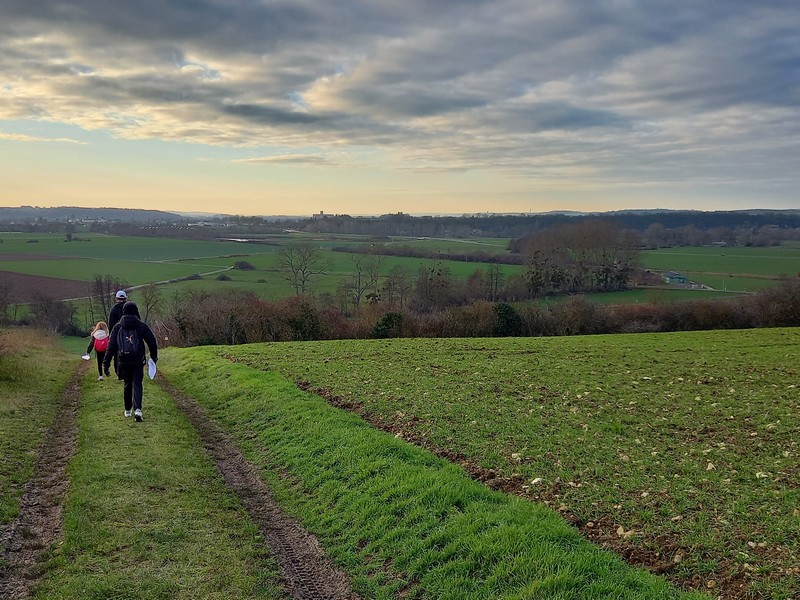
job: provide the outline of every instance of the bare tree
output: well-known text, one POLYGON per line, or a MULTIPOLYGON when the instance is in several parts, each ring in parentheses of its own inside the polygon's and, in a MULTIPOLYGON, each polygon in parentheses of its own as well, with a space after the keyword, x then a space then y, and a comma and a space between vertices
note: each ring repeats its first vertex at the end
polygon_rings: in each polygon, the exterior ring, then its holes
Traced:
POLYGON ((380 296, 379 286, 380 272, 385 258, 379 255, 369 255, 355 254, 353 258, 354 270, 352 275, 340 284, 340 292, 345 293, 347 297, 354 307, 355 311, 359 309, 364 296, 374 299, 380 296))
POLYGON ((67 302, 54 299, 41 293, 37 293, 35 299, 30 305, 31 313, 34 324, 49 332, 63 335, 63 334, 75 332, 77 327, 74 321, 76 310, 74 306, 67 302))
POLYGON ((8 311, 13 301, 14 295, 13 283, 8 279, 3 276, 0 280, 0 323, 3 323, 8 317, 8 311))
POLYGON ((157 285, 151 283, 140 289, 144 311, 143 314, 143 320, 148 321, 151 310, 155 313, 158 308, 161 301, 161 292, 157 285))
POLYGON ((384 293, 384 300, 388 302, 390 306, 402 308, 404 307, 414 286, 414 281, 406 272, 403 268, 398 265, 392 268, 386 278, 383 289, 384 293))
POLYGON ((500 265, 493 264, 488 267, 488 273, 490 293, 490 300, 495 301, 500 297, 501 290, 504 284, 505 278, 500 265))
POLYGON ((126 288, 127 284, 116 277, 108 274, 104 275, 99 274, 95 274, 89 288, 90 297, 89 300, 89 313, 93 321, 106 320, 115 301, 114 296, 116 291, 126 288))
POLYGON ((296 295, 302 295, 309 291, 311 279, 315 276, 326 274, 321 253, 309 242, 285 247, 278 255, 280 268, 282 272, 282 277, 291 283, 296 295))

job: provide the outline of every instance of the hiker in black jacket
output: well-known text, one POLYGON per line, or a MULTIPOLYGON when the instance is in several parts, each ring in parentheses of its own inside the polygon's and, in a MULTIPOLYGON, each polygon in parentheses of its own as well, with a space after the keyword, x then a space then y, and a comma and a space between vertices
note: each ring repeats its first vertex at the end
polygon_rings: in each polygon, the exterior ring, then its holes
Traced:
MULTIPOLYGON (((123 290, 116 291, 114 306, 110 309, 108 321, 107 320, 109 331, 113 330, 114 326, 119 322, 122 316, 122 310, 123 306, 127 300, 127 293, 123 290)), ((113 366, 118 379, 121 380, 122 378, 119 374, 117 356, 113 355, 113 366)))
POLYGON ((142 402, 144 367, 146 358, 145 345, 149 348, 152 361, 157 362, 157 345, 155 337, 148 325, 139 319, 137 305, 130 301, 123 304, 122 315, 120 320, 111 331, 109 344, 104 361, 104 368, 108 368, 112 356, 118 356, 118 373, 124 382, 123 392, 125 417, 130 417, 132 409, 135 420, 140 423, 143 419, 142 410, 142 402))

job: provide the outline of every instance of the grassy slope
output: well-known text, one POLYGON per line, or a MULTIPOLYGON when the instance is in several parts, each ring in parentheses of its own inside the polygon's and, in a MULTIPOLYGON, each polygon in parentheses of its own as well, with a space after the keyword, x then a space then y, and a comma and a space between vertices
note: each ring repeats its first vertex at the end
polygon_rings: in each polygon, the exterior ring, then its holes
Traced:
POLYGON ((36 458, 35 451, 53 420, 61 393, 70 377, 78 356, 70 356, 55 348, 53 338, 34 331, 17 329, 0 331, 0 524, 6 524, 17 515, 23 484, 29 479, 34 467, 36 458))
POLYGON ((785 599, 800 586, 800 490, 797 467, 800 450, 800 368, 797 361, 800 329, 765 330, 525 339, 414 340, 323 342, 242 346, 221 350, 266 369, 328 389, 347 400, 362 404, 369 415, 395 423, 434 446, 454 450, 482 466, 529 481, 540 478, 528 493, 587 521, 603 524, 612 535, 618 526, 635 533, 630 542, 683 559, 674 574, 684 580, 739 576, 755 591, 785 599))
MULTIPOLYGON (((281 503, 319 537, 334 558, 352 573, 357 591, 365 598, 421 597, 441 599, 504 598, 684 598, 659 578, 627 566, 618 558, 587 542, 557 514, 543 506, 493 491, 465 477, 460 469, 394 437, 372 429, 354 415, 333 408, 318 397, 303 392, 279 376, 218 358, 219 347, 164 352, 160 365, 172 381, 192 394, 237 436, 247 455, 262 466, 281 503)), ((283 346, 290 354, 296 349, 283 346)))
POLYGON ((277 583, 277 565, 265 552, 260 536, 231 491, 227 490, 193 430, 158 387, 145 383, 145 423, 137 424, 122 416, 122 386, 113 380, 98 382, 92 369, 85 380, 79 419, 79 447, 69 469, 71 483, 65 510, 65 543, 55 551, 44 580, 36 590, 35 598, 115 598, 170 599, 285 598, 277 583))

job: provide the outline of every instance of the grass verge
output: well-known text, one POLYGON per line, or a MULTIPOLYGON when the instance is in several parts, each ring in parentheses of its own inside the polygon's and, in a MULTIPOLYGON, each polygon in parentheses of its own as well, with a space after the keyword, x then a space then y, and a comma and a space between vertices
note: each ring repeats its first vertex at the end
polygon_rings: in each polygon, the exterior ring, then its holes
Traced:
POLYGON ((113 379, 99 382, 91 369, 85 380, 78 422, 80 432, 77 452, 69 467, 70 487, 64 511, 65 542, 53 552, 44 577, 36 589, 34 597, 52 599, 82 598, 203 599, 252 598, 286 598, 278 583, 278 564, 268 555, 258 530, 250 521, 234 494, 226 488, 193 429, 178 411, 173 402, 153 384, 145 383, 145 422, 137 423, 122 416, 122 386, 113 379))
POLYGON ((249 459, 262 467, 279 503, 322 541, 330 556, 351 574, 355 590, 365 598, 510 599, 563 598, 703 598, 700 594, 678 592, 661 579, 625 564, 620 558, 586 541, 557 514, 545 506, 496 492, 467 478, 457 466, 371 427, 353 414, 335 409, 319 397, 301 391, 283 377, 218 358, 219 348, 198 348, 187 350, 166 350, 159 363, 172 382, 197 399, 236 436, 249 459))
POLYGON ((77 357, 67 355, 56 346, 56 338, 37 331, 26 329, 8 329, 0 331, 0 526, 7 524, 17 516, 24 483, 31 477, 36 461, 36 450, 55 415, 60 395, 71 375, 77 357))

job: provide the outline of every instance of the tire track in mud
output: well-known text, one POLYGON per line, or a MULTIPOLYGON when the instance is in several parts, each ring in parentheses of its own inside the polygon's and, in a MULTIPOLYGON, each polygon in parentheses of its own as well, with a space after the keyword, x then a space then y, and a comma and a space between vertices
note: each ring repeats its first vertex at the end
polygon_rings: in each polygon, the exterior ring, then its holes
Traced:
POLYGON ((173 399, 199 434, 202 444, 215 462, 225 482, 240 498, 245 508, 259 528, 279 563, 284 586, 293 597, 303 600, 358 600, 358 596, 353 592, 348 576, 332 564, 318 540, 282 511, 272 497, 270 490, 261 479, 255 466, 242 455, 229 435, 208 416, 204 408, 160 375, 159 384, 173 399))
POLYGON ((44 554, 63 533, 62 509, 68 486, 66 468, 77 446, 77 415, 81 394, 82 382, 89 365, 81 360, 61 396, 55 418, 38 449, 35 469, 31 479, 25 484, 18 517, 0 532, 0 599, 19 600, 28 597, 32 588, 41 576, 44 563, 44 554))

